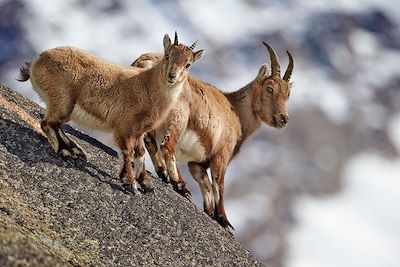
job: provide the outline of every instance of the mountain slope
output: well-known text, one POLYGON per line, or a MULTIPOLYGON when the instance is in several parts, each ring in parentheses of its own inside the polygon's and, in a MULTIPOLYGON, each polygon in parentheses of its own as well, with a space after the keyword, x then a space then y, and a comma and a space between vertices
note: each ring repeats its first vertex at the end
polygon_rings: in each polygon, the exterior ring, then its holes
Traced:
POLYGON ((53 152, 45 137, 40 133, 39 118, 43 116, 43 110, 35 104, 7 88, 0 86, 0 257, 0 266, 18 266, 22 263, 34 266, 175 266, 263 266, 255 258, 218 225, 192 204, 178 195, 170 188, 154 178, 155 191, 147 194, 133 195, 123 190, 118 179, 118 162, 116 152, 68 126, 67 131, 83 147, 88 157, 87 162, 67 162, 53 152))

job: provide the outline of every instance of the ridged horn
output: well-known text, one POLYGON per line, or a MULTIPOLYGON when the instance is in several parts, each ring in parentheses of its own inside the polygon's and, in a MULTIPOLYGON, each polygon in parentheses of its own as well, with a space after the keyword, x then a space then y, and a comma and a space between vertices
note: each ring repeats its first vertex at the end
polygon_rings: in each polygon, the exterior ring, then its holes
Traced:
POLYGON ((286 71, 283 77, 283 80, 287 81, 288 83, 291 77, 294 66, 294 61, 292 56, 290 52, 288 51, 286 51, 288 55, 289 59, 289 63, 286 71))
POLYGON ((175 31, 174 45, 178 45, 178 38, 177 31, 175 31))
POLYGON ((279 76, 280 78, 280 65, 278 57, 275 51, 270 45, 265 42, 262 43, 267 47, 270 57, 271 65, 271 76, 279 76))
POLYGON ((188 48, 193 51, 193 50, 196 46, 199 40, 197 40, 188 48))

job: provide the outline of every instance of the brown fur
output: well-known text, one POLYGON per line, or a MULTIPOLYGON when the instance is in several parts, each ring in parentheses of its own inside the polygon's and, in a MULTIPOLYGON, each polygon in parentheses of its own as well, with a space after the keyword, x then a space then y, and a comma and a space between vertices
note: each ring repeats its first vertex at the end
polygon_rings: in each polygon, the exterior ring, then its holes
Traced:
POLYGON ((82 150, 62 132, 62 126, 71 119, 82 125, 92 128, 112 131, 116 142, 122 153, 124 161, 120 176, 121 180, 126 184, 132 185, 132 189, 136 191, 136 178, 140 178, 143 187, 148 187, 147 174, 144 167, 142 138, 144 133, 160 126, 181 93, 188 74, 187 64, 192 64, 202 56, 203 50, 194 53, 186 46, 177 43, 177 35, 173 45, 166 34, 164 40, 165 54, 155 66, 145 71, 114 64, 77 48, 67 47, 60 47, 48 50, 42 53, 32 62, 28 73, 27 68, 21 68, 21 82, 30 77, 33 87, 47 103, 47 114, 41 125, 43 130, 56 152, 63 156, 84 157, 82 150), (132 169, 132 161, 139 165, 132 169))
MULTIPOLYGON (((199 184, 203 195, 204 207, 205 212, 215 219, 225 228, 232 229, 231 225, 227 219, 223 204, 224 190, 224 178, 227 166, 247 138, 260 127, 263 121, 271 126, 279 128, 283 127, 288 119, 286 104, 289 95, 290 85, 288 80, 284 80, 277 75, 267 75, 267 66, 263 65, 254 81, 234 93, 223 93, 215 87, 193 78, 189 76, 187 86, 183 89, 187 92, 181 96, 176 106, 169 115, 164 125, 156 130, 157 143, 160 143, 160 135, 164 137, 161 147, 167 167, 167 174, 163 165, 157 158, 151 155, 154 164, 158 174, 165 177, 168 175, 171 179, 175 189, 184 196, 188 196, 189 191, 176 165, 174 154, 180 147, 181 143, 188 131, 195 132, 204 150, 205 157, 200 161, 192 161, 188 162, 190 172, 199 184), (211 168, 212 183, 210 183, 206 170, 211 168)), ((148 151, 152 154, 157 150, 150 146, 155 142, 147 142, 148 151)), ((140 57, 133 65, 138 67, 141 61, 140 57)), ((285 76, 290 79, 291 72, 286 71, 285 76)), ((160 57, 154 57, 154 63, 158 61, 160 57)), ((145 59, 149 61, 149 53, 145 59)), ((290 65, 293 69, 292 57, 290 65)), ((276 64, 272 70, 276 70, 276 64)), ((150 134, 147 140, 151 140, 150 134)))

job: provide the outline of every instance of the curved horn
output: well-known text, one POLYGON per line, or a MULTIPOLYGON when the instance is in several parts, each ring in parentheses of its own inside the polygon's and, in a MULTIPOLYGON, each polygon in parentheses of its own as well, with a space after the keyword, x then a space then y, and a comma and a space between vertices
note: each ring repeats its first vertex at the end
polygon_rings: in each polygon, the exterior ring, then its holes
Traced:
POLYGON ((265 42, 262 43, 266 46, 270 55, 271 67, 271 76, 279 76, 280 78, 280 65, 278 57, 275 51, 270 45, 265 42))
POLYGON ((178 45, 178 38, 177 31, 175 31, 174 45, 178 45))
POLYGON ((197 40, 188 48, 191 50, 193 50, 197 44, 199 40, 197 40))
POLYGON ((294 61, 292 56, 290 52, 288 51, 286 51, 288 55, 289 59, 289 63, 286 71, 283 77, 283 80, 287 81, 288 83, 291 77, 294 66, 294 61))

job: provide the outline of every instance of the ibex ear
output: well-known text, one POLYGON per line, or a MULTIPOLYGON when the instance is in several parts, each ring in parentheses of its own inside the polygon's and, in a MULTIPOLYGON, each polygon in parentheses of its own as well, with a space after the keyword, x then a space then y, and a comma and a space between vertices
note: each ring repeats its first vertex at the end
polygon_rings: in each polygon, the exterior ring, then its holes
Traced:
POLYGON ((205 51, 205 49, 201 49, 203 50, 200 50, 194 53, 194 58, 193 63, 199 60, 204 55, 205 51))
POLYGON ((171 45, 171 40, 168 34, 165 34, 163 39, 163 43, 165 52, 167 52, 168 49, 171 45))
POLYGON ((268 70, 268 66, 267 64, 263 64, 260 69, 256 78, 256 81, 260 83, 261 82, 267 77, 268 70))

